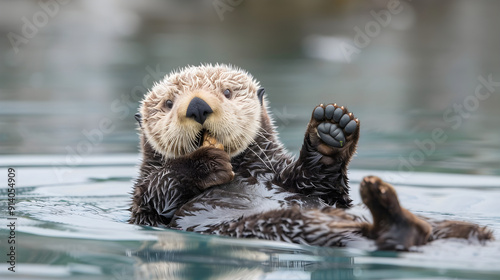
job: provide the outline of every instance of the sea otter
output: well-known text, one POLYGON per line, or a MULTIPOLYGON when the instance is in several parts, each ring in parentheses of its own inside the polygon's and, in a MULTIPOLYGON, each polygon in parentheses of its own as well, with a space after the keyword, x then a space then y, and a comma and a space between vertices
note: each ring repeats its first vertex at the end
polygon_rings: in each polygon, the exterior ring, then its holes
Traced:
MULTIPOLYGON (((251 75, 240 69, 225 65, 202 65, 187 67, 168 75, 147 94, 136 117, 139 122, 143 157, 139 176, 133 189, 130 223, 154 226, 162 226, 197 232, 239 237, 250 237, 324 246, 345 246, 349 240, 360 238, 374 239, 380 249, 407 249, 411 246, 423 244, 434 238, 447 238, 449 234, 436 235, 446 223, 434 223, 415 216, 399 206, 394 188, 375 177, 366 177, 361 186, 363 200, 374 217, 374 223, 370 224, 344 210, 350 207, 347 167, 356 150, 360 132, 360 121, 344 107, 336 104, 319 105, 314 108, 298 159, 289 155, 278 139, 269 111, 264 89, 251 75)), ((474 232, 481 240, 493 238, 488 230, 472 224, 466 224, 458 237, 469 238, 474 232)))

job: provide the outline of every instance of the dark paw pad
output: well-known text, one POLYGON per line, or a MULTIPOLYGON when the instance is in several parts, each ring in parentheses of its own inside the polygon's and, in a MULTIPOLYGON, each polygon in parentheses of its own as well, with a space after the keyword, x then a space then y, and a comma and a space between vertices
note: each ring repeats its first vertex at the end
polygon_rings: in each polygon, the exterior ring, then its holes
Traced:
POLYGON ((316 107, 313 113, 313 117, 319 124, 317 127, 318 134, 321 140, 331 147, 342 148, 346 143, 348 136, 354 133, 359 127, 359 121, 355 119, 352 113, 348 112, 346 108, 337 106, 336 104, 330 104, 325 107, 322 105, 316 107))
POLYGON ((324 142, 330 146, 337 147, 342 147, 345 143, 345 138, 344 133, 340 127, 335 124, 324 122, 317 126, 319 136, 324 142))

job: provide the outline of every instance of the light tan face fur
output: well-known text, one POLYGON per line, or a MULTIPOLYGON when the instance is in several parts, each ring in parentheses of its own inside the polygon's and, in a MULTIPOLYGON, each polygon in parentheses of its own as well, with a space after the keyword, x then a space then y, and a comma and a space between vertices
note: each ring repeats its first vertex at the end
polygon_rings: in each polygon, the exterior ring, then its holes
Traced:
POLYGON ((174 158, 188 154, 199 148, 197 140, 202 130, 206 129, 220 143, 224 146, 224 150, 232 157, 240 153, 252 143, 260 127, 260 119, 262 107, 257 96, 258 83, 245 71, 224 65, 204 65, 184 68, 180 71, 169 74, 148 93, 142 103, 140 110, 142 117, 142 127, 145 137, 155 150, 167 158, 174 158), (186 113, 189 103, 195 96, 204 100, 213 110, 202 125, 191 118, 186 117, 186 113), (231 92, 231 98, 226 98, 223 92, 228 88, 231 92), (167 100, 171 100, 174 104, 170 110, 166 105, 167 100))

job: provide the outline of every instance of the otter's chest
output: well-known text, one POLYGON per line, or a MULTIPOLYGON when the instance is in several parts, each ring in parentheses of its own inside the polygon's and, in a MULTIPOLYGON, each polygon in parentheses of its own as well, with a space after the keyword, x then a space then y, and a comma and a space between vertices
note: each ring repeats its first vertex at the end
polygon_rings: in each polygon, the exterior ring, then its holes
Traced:
POLYGON ((247 180, 234 179, 230 184, 215 187, 208 190, 194 198, 182 206, 176 213, 172 221, 171 226, 185 230, 199 231, 205 231, 207 227, 226 222, 272 210, 288 208, 296 205, 302 208, 313 208, 326 206, 319 198, 302 196, 295 193, 288 192, 281 187, 273 184, 269 181, 260 181, 254 184, 249 184, 247 180))

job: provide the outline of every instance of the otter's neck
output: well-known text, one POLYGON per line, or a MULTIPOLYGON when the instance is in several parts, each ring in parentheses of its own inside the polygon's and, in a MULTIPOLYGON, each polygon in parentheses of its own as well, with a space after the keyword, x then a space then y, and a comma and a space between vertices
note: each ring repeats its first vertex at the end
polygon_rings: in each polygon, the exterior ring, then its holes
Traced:
POLYGON ((233 166, 233 170, 236 172, 240 171, 243 172, 248 172, 244 170, 250 167, 254 170, 259 169, 262 171, 267 172, 279 173, 282 169, 284 164, 288 164, 293 160, 289 155, 288 157, 286 150, 277 137, 271 118, 265 109, 261 112, 260 128, 254 139, 254 143, 250 145, 247 149, 237 156, 232 158, 231 162, 233 166))
POLYGON ((141 176, 142 177, 150 173, 150 171, 154 168, 158 168, 164 165, 165 164, 165 160, 163 159, 162 155, 156 152, 155 151, 151 145, 146 139, 144 133, 141 133, 141 142, 140 140, 142 155, 142 162, 140 170, 141 176))

